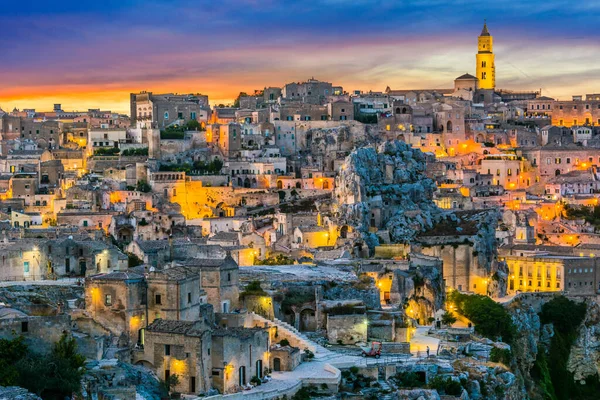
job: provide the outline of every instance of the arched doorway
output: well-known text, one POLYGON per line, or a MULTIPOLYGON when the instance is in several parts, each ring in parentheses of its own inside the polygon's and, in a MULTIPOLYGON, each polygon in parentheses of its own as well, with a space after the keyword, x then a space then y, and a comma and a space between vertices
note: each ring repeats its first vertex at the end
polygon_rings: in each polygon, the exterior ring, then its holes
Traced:
POLYGON ((241 177, 238 177, 237 182, 238 186, 241 187, 243 186, 243 181, 241 177))
POLYGON ((315 311, 312 309, 303 309, 300 314, 300 331, 316 331, 316 324, 315 311))
POLYGON ((283 188, 283 184, 281 180, 278 180, 277 183, 277 189, 281 189, 283 188))
POLYGON ((555 176, 558 176, 562 173, 561 172, 558 168, 555 172, 555 176))
POLYGON ((296 182, 295 187, 297 189, 301 189, 301 184, 298 180, 298 182, 296 182))
POLYGON ((273 359, 273 370, 277 372, 281 371, 281 362, 280 358, 277 357, 273 359))
POLYGON ((452 122, 450 121, 448 121, 447 124, 447 132, 452 132, 453 128, 452 126, 452 122))
POLYGON ((256 178, 253 178, 251 184, 252 187, 255 188, 257 187, 257 182, 256 178))
POLYGON ((328 180, 324 180, 323 185, 323 189, 329 189, 329 182, 328 180))
POLYGON ((241 366, 240 368, 239 366, 239 386, 244 386, 246 383, 246 370, 245 366, 241 366))
POLYGON ((244 182, 244 186, 245 188, 249 188, 251 187, 251 183, 249 178, 245 178, 244 182))
POLYGON ((340 230, 340 237, 344 239, 348 238, 347 237, 348 231, 349 230, 348 226, 344 225, 340 230))

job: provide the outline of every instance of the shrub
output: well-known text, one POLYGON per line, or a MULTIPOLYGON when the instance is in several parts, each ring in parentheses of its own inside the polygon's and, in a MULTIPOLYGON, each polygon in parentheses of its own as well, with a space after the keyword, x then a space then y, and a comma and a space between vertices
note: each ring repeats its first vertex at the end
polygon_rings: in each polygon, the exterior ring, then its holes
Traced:
POLYGON ((314 358, 314 354, 310 349, 306 348, 304 351, 305 354, 307 359, 310 360, 312 360, 314 358))
POLYGON ((442 315, 442 316, 441 320, 442 324, 449 326, 454 325, 452 324, 456 323, 457 319, 453 314, 447 311, 442 315))
POLYGON ((136 190, 142 192, 147 193, 151 191, 152 189, 150 185, 144 180, 139 180, 136 186, 136 190))
POLYGON ((441 376, 435 376, 430 382, 429 386, 433 389, 437 390, 441 394, 452 396, 460 396, 463 390, 462 385, 457 381, 451 378, 445 378, 441 376))
POLYGON ((257 386, 262 384, 262 380, 257 376, 256 375, 251 378, 250 383, 257 386))
POLYGON ((289 343, 288 339, 283 339, 279 342, 280 346, 290 346, 290 341, 289 343))
POLYGON ((495 362, 499 362, 504 364, 508 366, 510 365, 512 357, 511 355, 511 351, 508 349, 502 349, 495 347, 493 347, 490 353, 490 361, 495 362))
POLYGON ((240 294, 240 297, 251 296, 265 296, 268 294, 262 289, 260 281, 256 280, 250 282, 240 294))
POLYGON ((394 378, 397 382, 398 386, 408 388, 416 388, 425 386, 425 382, 420 378, 420 376, 413 372, 401 372, 396 374, 394 378))
POLYGON ((132 148, 124 150, 121 154, 123 156, 148 156, 148 149, 149 148, 146 147, 142 148, 132 148))
POLYGON ((111 147, 109 148, 99 148, 95 150, 94 151, 94 155, 101 156, 107 156, 116 155, 120 152, 119 148, 111 147))

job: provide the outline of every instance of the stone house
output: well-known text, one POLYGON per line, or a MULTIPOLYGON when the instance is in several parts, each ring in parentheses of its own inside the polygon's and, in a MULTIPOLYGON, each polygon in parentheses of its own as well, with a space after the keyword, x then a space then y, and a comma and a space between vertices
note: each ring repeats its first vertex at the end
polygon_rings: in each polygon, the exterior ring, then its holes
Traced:
MULTIPOLYGON (((159 318, 173 320, 181 320, 194 321, 198 319, 200 315, 200 306, 207 302, 206 292, 202 288, 200 284, 200 276, 198 272, 193 272, 186 268, 178 266, 169 266, 161 270, 152 268, 145 274, 148 290, 148 300, 147 305, 148 311, 148 324, 159 318)), ((139 272, 140 267, 136 267, 139 272)))
POLYGON ((201 288, 206 291, 208 303, 212 304, 216 312, 224 313, 228 313, 238 308, 239 304, 239 266, 229 254, 224 258, 208 258, 204 259, 198 258, 190 258, 177 263, 193 271, 198 271, 201 277, 201 288))
POLYGON ((269 368, 273 371, 277 372, 282 371, 293 371, 301 362, 301 354, 300 350, 296 347, 286 346, 281 346, 277 344, 271 347, 270 354, 270 363, 269 368))
POLYGON ((41 240, 22 239, 15 242, 0 243, 0 281, 14 281, 39 280, 45 278, 47 274, 47 256, 45 252, 41 250, 43 241, 41 240))
POLYGON ((213 387, 223 394, 238 392, 244 386, 248 384, 253 377, 263 378, 265 369, 270 365, 269 358, 270 339, 268 330, 264 328, 248 328, 235 327, 231 328, 220 328, 212 331, 212 371, 213 387))
POLYGON ((205 394, 211 389, 212 347, 210 324, 206 317, 196 321, 180 321, 157 319, 146 328, 143 351, 137 350, 134 354, 134 362, 147 366, 155 372, 160 379, 167 380, 173 375, 177 375, 179 382, 174 388, 175 391, 188 394, 205 394))
POLYGON ((330 238, 329 230, 325 227, 319 226, 301 226, 295 228, 293 236, 292 245, 293 248, 306 248, 315 249, 315 248, 331 246, 335 243, 335 238, 330 238))
POLYGON ((21 198, 25 200, 25 204, 26 206, 30 205, 34 201, 35 195, 38 191, 39 187, 39 179, 37 173, 19 173, 12 176, 9 183, 10 187, 10 193, 12 194, 11 198, 21 198))
POLYGON ((46 254, 48 265, 48 272, 58 276, 87 276, 127 269, 128 261, 128 257, 119 250, 116 246, 95 240, 75 240, 71 238, 48 240, 40 249, 46 254))
POLYGON ((85 279, 85 298, 86 312, 98 323, 115 335, 119 336, 123 335, 130 345, 135 343, 144 344, 143 329, 147 320, 146 282, 143 275, 136 272, 124 271, 110 273, 91 276, 85 279))

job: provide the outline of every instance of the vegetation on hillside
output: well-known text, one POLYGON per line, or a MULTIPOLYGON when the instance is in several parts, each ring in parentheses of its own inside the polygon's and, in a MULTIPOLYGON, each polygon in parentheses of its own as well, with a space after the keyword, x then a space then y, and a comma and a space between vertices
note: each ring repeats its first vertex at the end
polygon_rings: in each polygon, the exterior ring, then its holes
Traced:
POLYGON ((548 399, 565 400, 569 399, 576 400, 596 399, 600 389, 600 382, 597 375, 586 379, 585 385, 574 381, 573 373, 568 371, 567 366, 572 344, 576 341, 578 329, 585 317, 586 311, 586 304, 572 301, 563 296, 559 296, 544 304, 540 313, 540 319, 543 324, 553 324, 554 332, 548 353, 541 346, 538 350, 536 362, 531 372, 539 387, 543 392, 543 396, 548 399))
POLYGON ((481 295, 474 295, 464 294, 457 291, 452 291, 448 297, 448 301, 455 304, 458 313, 467 318, 475 324, 475 331, 483 336, 495 340, 500 339, 507 343, 511 343, 514 337, 516 330, 509 314, 505 308, 488 297, 481 295))
POLYGON ((20 386, 45 399, 55 400, 62 400, 80 392, 80 382, 84 372, 85 357, 78 354, 75 339, 64 334, 59 341, 54 344, 49 354, 40 354, 29 348, 22 336, 11 340, 0 339, 0 386, 20 386))

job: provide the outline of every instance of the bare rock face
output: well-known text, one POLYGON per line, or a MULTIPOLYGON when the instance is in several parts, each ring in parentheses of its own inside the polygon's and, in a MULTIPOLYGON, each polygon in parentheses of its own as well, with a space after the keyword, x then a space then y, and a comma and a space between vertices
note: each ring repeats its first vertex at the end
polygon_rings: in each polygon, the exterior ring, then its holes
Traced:
POLYGON ((41 400, 41 398, 34 394, 29 392, 28 390, 20 387, 11 386, 11 387, 0 387, 0 399, 23 400, 41 400))
POLYGON ((379 215, 379 228, 388 230, 393 242, 408 243, 421 231, 432 226, 436 216, 441 212, 432 201, 435 183, 425 175, 426 162, 424 154, 419 149, 413 149, 404 142, 393 141, 383 143, 376 148, 371 146, 356 149, 347 157, 338 174, 334 196, 334 211, 342 223, 352 225, 361 233, 366 244, 371 248, 379 244, 378 238, 368 229, 378 222, 374 217, 375 212, 379 215))
POLYGON ((586 378, 600 373, 600 306, 595 302, 590 302, 588 305, 585 319, 578 332, 578 338, 572 346, 567 366, 568 370, 573 373, 575 381, 582 381, 586 378))
POLYGON ((538 348, 540 337, 541 323, 538 315, 532 307, 524 307, 520 305, 516 305, 511 311, 512 320, 517 330, 518 334, 513 344, 513 353, 516 357, 518 368, 522 376, 524 382, 531 382, 533 381, 529 373, 533 366, 536 360, 538 352, 538 348))

